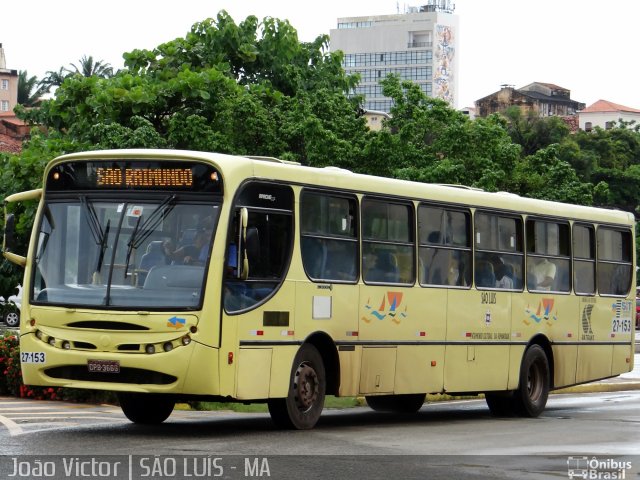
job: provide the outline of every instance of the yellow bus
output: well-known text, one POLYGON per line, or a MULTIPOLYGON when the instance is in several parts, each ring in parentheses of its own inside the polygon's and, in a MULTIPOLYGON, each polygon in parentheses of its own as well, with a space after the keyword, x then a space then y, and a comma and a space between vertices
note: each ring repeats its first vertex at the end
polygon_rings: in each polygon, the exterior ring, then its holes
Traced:
POLYGON ((618 375, 633 369, 633 305, 635 279, 634 218, 630 213, 536 200, 503 193, 366 176, 335 168, 311 168, 276 159, 169 150, 112 150, 65 155, 50 162, 45 171, 43 189, 9 195, 5 202, 40 199, 27 256, 13 252, 11 238, 15 219, 7 215, 4 256, 26 267, 20 333, 22 371, 26 384, 116 391, 125 416, 136 423, 161 423, 169 417, 177 401, 197 399, 266 403, 278 427, 312 429, 321 415, 326 395, 363 396, 374 410, 414 412, 422 407, 426 393, 483 393, 492 414, 541 415, 550 390, 618 375))

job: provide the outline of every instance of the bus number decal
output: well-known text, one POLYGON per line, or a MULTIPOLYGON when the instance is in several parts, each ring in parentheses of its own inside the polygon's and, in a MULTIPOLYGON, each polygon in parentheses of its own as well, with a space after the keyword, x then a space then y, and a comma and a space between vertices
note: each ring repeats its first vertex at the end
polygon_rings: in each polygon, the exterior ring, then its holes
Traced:
POLYGON ((496 304, 497 302, 497 297, 496 292, 482 292, 481 295, 481 303, 484 304, 496 304))
POLYGON ((612 320, 611 334, 620 333, 624 334, 631 333, 631 318, 632 302, 625 300, 620 300, 612 305, 612 310, 615 315, 612 320))
POLYGON ((46 363, 46 357, 44 352, 26 352, 22 351, 20 357, 21 363, 33 363, 42 364, 46 363))

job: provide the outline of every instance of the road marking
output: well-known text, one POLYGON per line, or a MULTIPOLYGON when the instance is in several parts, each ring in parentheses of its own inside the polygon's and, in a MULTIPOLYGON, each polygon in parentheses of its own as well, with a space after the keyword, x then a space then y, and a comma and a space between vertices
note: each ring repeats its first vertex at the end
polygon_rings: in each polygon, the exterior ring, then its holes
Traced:
POLYGON ((10 419, 0 415, 0 423, 2 423, 8 430, 11 436, 21 435, 21 434, 25 432, 23 430, 20 426, 10 419))

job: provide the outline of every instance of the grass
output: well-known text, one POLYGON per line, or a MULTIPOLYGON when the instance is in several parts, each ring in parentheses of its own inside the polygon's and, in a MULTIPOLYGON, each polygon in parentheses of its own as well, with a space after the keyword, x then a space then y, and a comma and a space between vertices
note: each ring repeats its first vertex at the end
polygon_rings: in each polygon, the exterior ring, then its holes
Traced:
MULTIPOLYGON (((187 404, 178 404, 175 409, 184 410, 221 411, 229 411, 251 413, 266 413, 268 410, 266 404, 262 403, 258 403, 246 404, 234 402, 191 402, 187 404)), ((344 397, 326 396, 324 409, 340 409, 351 408, 361 406, 367 406, 364 397, 344 397)), ((470 399, 477 399, 479 396, 452 396, 445 394, 429 394, 426 399, 426 403, 442 401, 470 399)))

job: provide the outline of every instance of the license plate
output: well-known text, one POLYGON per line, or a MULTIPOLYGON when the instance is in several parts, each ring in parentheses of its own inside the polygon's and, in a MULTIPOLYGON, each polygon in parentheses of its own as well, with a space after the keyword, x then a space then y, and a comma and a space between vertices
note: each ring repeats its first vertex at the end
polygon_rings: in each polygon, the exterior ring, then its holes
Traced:
POLYGON ((90 373, 120 373, 120 365, 119 361, 115 360, 88 360, 87 366, 90 373))

